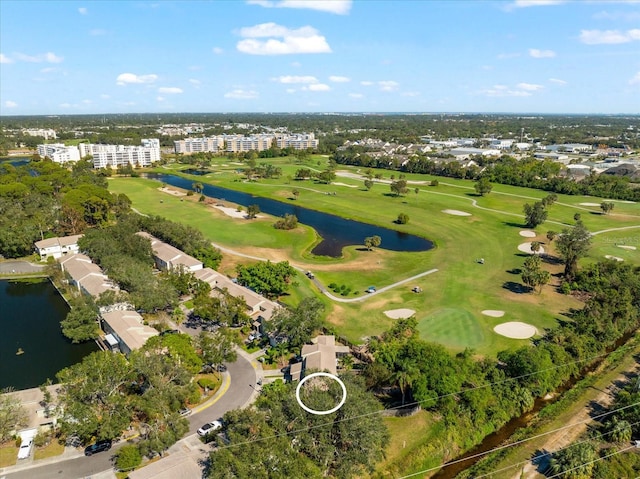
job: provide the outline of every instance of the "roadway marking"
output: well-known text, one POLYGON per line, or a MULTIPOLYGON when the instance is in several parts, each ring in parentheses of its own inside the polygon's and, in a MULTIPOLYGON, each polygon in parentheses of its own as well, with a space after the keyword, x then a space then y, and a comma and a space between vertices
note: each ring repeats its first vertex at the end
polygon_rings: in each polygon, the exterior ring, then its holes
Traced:
POLYGON ((223 383, 217 393, 215 398, 207 401, 203 404, 192 409, 193 413, 198 413, 212 406, 216 403, 222 398, 229 388, 231 383, 231 377, 228 372, 224 377, 223 383))

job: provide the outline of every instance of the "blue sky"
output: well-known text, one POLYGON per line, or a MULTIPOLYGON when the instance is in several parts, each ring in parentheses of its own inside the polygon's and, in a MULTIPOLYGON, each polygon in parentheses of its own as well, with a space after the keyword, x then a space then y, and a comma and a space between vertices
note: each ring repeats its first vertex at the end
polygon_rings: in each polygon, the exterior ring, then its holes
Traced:
POLYGON ((640 0, 517 0, 503 1, 367 0, 139 1, 0 1, 0 111, 1 115, 157 112, 498 112, 581 113, 640 113, 640 0))

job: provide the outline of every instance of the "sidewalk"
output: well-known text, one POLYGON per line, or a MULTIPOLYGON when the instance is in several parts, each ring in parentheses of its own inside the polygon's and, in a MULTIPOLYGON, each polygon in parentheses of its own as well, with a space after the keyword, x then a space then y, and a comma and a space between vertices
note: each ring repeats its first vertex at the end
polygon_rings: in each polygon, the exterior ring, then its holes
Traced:
POLYGON ((50 464, 54 464, 61 461, 79 458, 84 456, 84 452, 81 450, 74 447, 67 446, 62 454, 48 458, 35 461, 33 458, 33 452, 28 459, 20 460, 14 465, 3 468, 0 468, 0 476, 6 474, 13 473, 39 467, 46 466, 50 464))

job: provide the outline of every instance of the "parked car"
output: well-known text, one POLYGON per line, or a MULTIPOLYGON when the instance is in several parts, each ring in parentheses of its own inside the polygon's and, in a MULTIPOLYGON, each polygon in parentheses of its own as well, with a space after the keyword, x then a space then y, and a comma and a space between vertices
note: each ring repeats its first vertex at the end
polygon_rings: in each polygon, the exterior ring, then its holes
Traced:
POLYGON ((29 440, 24 440, 21 444, 18 453, 18 459, 25 459, 29 457, 30 456, 33 444, 33 439, 27 439, 29 440))
POLYGON ((218 366, 217 364, 216 370, 219 372, 226 372, 228 368, 227 367, 227 366, 223 364, 219 364, 218 366))
POLYGON ((308 278, 313 279, 315 278, 314 274, 310 271, 307 271, 305 274, 308 278))
POLYGON ((219 421, 212 421, 212 422, 204 424, 202 427, 197 430, 197 434, 201 436, 204 436, 222 428, 222 423, 219 421))
POLYGON ((112 440, 100 440, 93 444, 86 447, 84 452, 85 456, 92 456, 93 454, 109 450, 112 446, 112 440))
POLYGON ((188 416, 192 414, 192 410, 188 408, 185 407, 179 410, 179 414, 183 417, 184 417, 188 416))
POLYGON ((369 286, 371 287, 367 288, 366 292, 368 293, 372 293, 376 292, 376 287, 374 286, 369 286))

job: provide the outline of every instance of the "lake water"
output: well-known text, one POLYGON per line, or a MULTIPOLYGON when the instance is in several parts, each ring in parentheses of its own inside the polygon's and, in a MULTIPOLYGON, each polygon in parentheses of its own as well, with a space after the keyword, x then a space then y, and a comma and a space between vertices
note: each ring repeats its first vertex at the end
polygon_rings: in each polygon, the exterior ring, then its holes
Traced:
MULTIPOLYGON (((313 254, 322 256, 341 257, 343 247, 351 245, 364 245, 364 238, 376 235, 381 237, 381 249, 412 252, 425 251, 433 249, 433 243, 425 238, 373 225, 346 219, 333 215, 297 206, 293 203, 286 203, 233 190, 212 185, 204 184, 203 194, 210 197, 228 201, 245 206, 257 204, 262 212, 279 217, 289 214, 294 214, 300 223, 310 226, 322 237, 322 241, 312 250, 313 254)), ((149 174, 145 177, 159 180, 167 184, 188 190, 192 188, 193 181, 175 175, 159 174, 149 174)), ((366 205, 357 205, 356 208, 366 208, 366 205)))
POLYGON ((0 285, 0 389, 11 387, 18 390, 36 387, 44 383, 48 378, 55 382, 55 375, 59 370, 81 361, 83 357, 99 349, 94 341, 78 344, 73 344, 63 336, 59 323, 67 314, 69 307, 61 296, 48 280, 35 283, 2 280, 0 285), (17 355, 19 348, 23 350, 23 354, 17 355))

